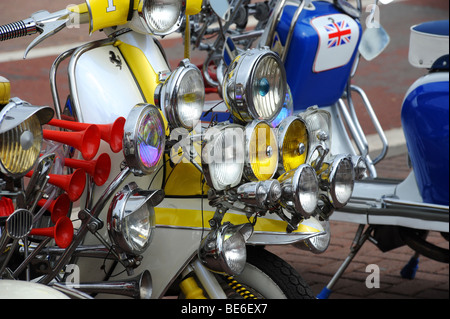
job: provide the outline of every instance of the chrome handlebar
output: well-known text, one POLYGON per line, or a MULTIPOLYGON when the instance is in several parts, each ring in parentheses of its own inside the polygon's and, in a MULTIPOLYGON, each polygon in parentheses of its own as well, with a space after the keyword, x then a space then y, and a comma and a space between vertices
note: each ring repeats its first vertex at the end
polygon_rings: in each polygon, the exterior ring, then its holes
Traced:
POLYGON ((30 18, 28 19, 22 20, 1 26, 0 27, 0 41, 5 41, 10 39, 22 37, 24 36, 36 34, 38 31, 36 22, 30 18))

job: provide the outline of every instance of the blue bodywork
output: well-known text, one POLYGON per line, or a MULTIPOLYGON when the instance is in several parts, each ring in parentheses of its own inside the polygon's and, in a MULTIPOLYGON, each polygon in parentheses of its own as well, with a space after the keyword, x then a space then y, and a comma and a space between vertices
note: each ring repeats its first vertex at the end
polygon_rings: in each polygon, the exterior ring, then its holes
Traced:
MULTIPOLYGON (((287 79, 293 95, 294 105, 294 110, 303 110, 312 105, 325 106, 333 105, 341 98, 348 80, 357 54, 362 32, 360 23, 357 22, 360 31, 357 45, 348 63, 342 66, 333 69, 320 72, 314 72, 313 67, 318 49, 319 43, 319 36, 317 32, 311 24, 311 20, 318 17, 334 14, 342 14, 332 3, 320 1, 314 1, 315 10, 303 10, 297 22, 291 42, 285 64, 287 79)), ((282 44, 285 45, 292 19, 296 11, 297 7, 293 6, 286 6, 276 30, 280 38, 282 44)))
POLYGON ((405 99, 402 109, 401 118, 411 162, 413 166, 418 186, 424 202, 443 205, 449 205, 449 81, 441 81, 437 82, 425 83, 417 87, 410 92, 405 99))

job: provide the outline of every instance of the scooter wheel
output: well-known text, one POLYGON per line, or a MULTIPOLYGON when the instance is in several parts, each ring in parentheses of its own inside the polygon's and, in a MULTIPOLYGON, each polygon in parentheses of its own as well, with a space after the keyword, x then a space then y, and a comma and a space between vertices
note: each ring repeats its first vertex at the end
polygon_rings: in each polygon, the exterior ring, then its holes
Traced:
POLYGON ((424 256, 439 262, 449 263, 449 250, 435 245, 429 242, 424 239, 424 231, 410 228, 399 227, 399 231, 400 235, 405 243, 411 248, 418 253, 424 256))

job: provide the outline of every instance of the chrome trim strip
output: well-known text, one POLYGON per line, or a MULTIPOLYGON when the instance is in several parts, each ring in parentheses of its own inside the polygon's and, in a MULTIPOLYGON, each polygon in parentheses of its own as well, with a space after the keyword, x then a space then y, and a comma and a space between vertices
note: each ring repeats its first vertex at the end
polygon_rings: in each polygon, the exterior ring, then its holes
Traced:
POLYGON ((74 48, 66 51, 59 55, 53 63, 50 70, 50 82, 51 92, 54 104, 54 107, 57 119, 61 119, 61 106, 60 104, 56 81, 56 74, 60 64, 63 61, 71 55, 72 55, 76 48, 74 48))

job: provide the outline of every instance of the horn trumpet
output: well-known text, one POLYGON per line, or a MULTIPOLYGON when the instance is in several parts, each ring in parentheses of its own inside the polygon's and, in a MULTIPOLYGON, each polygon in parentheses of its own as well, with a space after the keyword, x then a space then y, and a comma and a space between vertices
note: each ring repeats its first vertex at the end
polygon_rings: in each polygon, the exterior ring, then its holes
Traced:
POLYGON ((114 281, 110 281, 87 283, 73 284, 65 283, 64 286, 76 289, 86 293, 99 293, 119 295, 127 296, 136 299, 150 299, 152 292, 152 279, 149 271, 146 270, 134 278, 114 281))
MULTIPOLYGON (((69 175, 48 174, 49 178, 49 183, 58 187, 64 190, 68 195, 71 201, 74 202, 78 200, 81 196, 84 190, 86 183, 86 174, 84 169, 78 169, 73 173, 69 175)), ((33 175, 33 171, 28 172, 25 176, 30 177, 33 175)))
POLYGON ((96 159, 98 160, 88 161, 80 160, 76 159, 72 159, 66 158, 64 165, 73 168, 79 168, 83 169, 91 176, 92 176, 94 181, 97 186, 103 185, 107 180, 109 176, 111 168, 111 159, 107 153, 103 153, 96 159))
POLYGON ((46 139, 51 140, 62 143, 72 146, 80 151, 82 155, 85 160, 92 160, 97 153, 100 145, 100 133, 99 128, 95 125, 90 125, 83 130, 74 132, 56 131, 43 129, 43 137, 46 139))
MULTIPOLYGON (((115 154, 121 151, 123 147, 123 143, 124 127, 126 120, 124 117, 118 117, 113 123, 109 124, 95 124, 100 130, 101 139, 108 143, 111 149, 115 154)), ((56 119, 52 119, 48 124, 58 127, 68 129, 75 131, 80 131, 85 129, 91 124, 60 120, 56 119)))
MULTIPOLYGON (((62 217, 67 215, 69 211, 70 207, 70 199, 67 193, 63 193, 57 198, 51 202, 51 203, 47 208, 48 212, 49 210, 51 214, 51 220, 54 224, 55 223, 62 217)), ((42 199, 38 201, 38 206, 42 207, 46 204, 47 200, 43 199, 42 199)))
POLYGON ((73 224, 69 217, 63 216, 57 221, 55 226, 52 227, 33 229, 30 231, 30 235, 50 237, 55 239, 57 246, 61 248, 67 248, 70 244, 72 242, 74 230, 73 232, 73 224))

